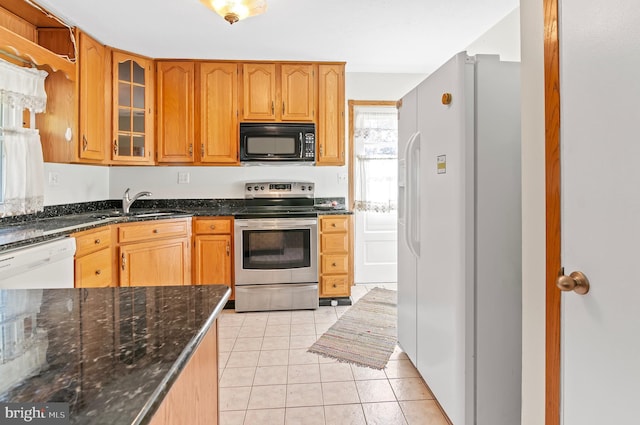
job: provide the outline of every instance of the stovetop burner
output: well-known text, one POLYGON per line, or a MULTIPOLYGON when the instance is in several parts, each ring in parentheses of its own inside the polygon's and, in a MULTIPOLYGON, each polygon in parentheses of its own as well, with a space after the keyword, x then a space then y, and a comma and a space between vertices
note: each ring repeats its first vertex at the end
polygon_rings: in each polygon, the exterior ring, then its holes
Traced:
POLYGON ((284 217, 313 217, 317 215, 317 209, 314 208, 314 184, 310 182, 251 182, 245 184, 245 208, 236 217, 243 218, 247 217, 256 218, 263 217, 267 218, 284 217))

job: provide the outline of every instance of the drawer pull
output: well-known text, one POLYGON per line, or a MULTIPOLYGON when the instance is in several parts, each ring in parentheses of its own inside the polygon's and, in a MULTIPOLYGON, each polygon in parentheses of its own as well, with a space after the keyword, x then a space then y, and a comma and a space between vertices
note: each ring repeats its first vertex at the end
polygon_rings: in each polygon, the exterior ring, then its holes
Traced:
POLYGON ((95 244, 100 244, 101 240, 99 238, 94 240, 95 244))
POLYGON ((215 230, 216 227, 213 223, 211 226, 210 224, 210 229, 213 230, 215 230))
POLYGON ((152 233, 153 232, 155 234, 157 234, 159 232, 158 229, 153 229, 152 233))
POLYGON ((336 227, 336 223, 331 223, 331 226, 335 228, 336 227))
POLYGON ((333 285, 333 288, 337 288, 337 284, 335 282, 333 285))
POLYGON ((95 271, 95 274, 99 276, 100 274, 101 276, 101 270, 99 269, 95 271))
POLYGON ((337 265, 336 262, 333 262, 332 265, 334 267, 338 266, 337 265))

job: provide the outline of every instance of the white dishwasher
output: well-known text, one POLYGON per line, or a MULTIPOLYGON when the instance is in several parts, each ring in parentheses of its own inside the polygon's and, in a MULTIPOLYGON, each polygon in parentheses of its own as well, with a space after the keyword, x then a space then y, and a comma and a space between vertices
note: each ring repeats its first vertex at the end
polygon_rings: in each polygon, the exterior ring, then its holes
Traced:
POLYGON ((65 237, 60 239, 39 243, 0 253, 0 289, 67 288, 74 288, 74 256, 76 248, 75 237, 65 237))

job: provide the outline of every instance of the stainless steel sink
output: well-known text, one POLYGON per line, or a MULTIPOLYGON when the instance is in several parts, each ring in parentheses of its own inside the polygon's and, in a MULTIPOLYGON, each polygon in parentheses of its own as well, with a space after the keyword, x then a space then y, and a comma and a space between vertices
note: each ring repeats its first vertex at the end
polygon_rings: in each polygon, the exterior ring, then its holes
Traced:
POLYGON ((146 218, 163 216, 179 214, 181 213, 173 212, 146 212, 144 213, 135 213, 129 214, 132 216, 138 218, 146 218))
POLYGON ((91 214, 90 217, 97 219, 106 219, 123 217, 142 218, 150 218, 173 215, 184 215, 189 213, 179 210, 157 209, 132 209, 127 215, 121 210, 113 210, 99 211, 91 214))

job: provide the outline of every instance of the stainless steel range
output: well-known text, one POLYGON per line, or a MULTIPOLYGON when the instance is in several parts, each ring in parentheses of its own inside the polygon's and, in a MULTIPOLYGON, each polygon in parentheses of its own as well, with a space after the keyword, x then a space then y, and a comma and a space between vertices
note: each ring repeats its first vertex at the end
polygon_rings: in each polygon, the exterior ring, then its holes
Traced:
POLYGON ((254 182, 245 184, 245 199, 246 207, 241 214, 236 215, 235 224, 235 280, 236 294, 235 307, 237 312, 305 309, 317 309, 319 304, 318 291, 318 254, 317 215, 313 208, 314 200, 314 184, 307 182, 254 182))

